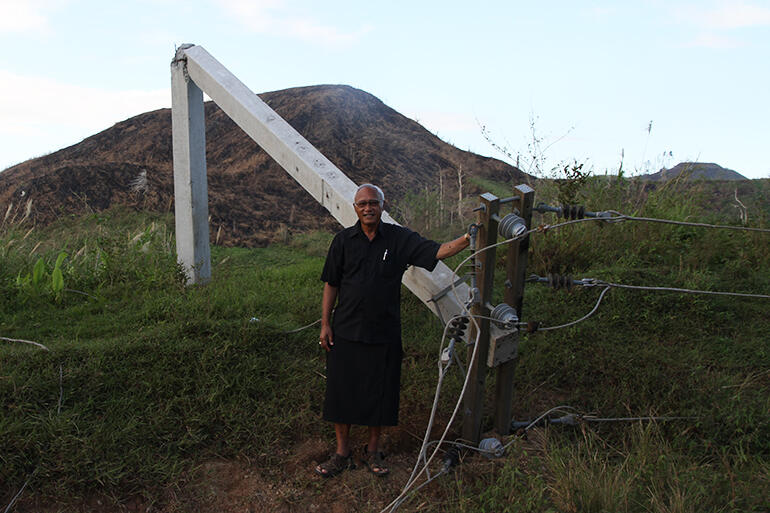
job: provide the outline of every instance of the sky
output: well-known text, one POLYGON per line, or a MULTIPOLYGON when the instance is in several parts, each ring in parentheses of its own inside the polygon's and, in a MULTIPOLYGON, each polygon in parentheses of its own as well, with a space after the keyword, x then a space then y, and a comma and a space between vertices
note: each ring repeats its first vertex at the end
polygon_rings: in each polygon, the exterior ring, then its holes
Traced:
POLYGON ((170 105, 170 62, 177 46, 188 42, 202 46, 256 93, 317 84, 346 84, 366 91, 459 148, 517 163, 523 170, 548 175, 554 167, 577 161, 595 174, 616 173, 621 163, 627 176, 656 171, 683 161, 714 162, 751 178, 770 178, 770 160, 766 157, 770 135, 770 0, 509 1, 433 1, 151 0, 116 1, 66 0, 0 0, 0 169, 64 148, 132 116, 170 105), (494 146, 507 148, 508 157, 494 146))

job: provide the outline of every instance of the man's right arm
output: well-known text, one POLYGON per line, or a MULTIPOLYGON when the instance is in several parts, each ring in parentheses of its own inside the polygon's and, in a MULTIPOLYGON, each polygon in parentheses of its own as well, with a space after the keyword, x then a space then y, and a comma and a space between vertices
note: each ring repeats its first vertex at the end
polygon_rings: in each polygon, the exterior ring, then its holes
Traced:
POLYGON ((338 288, 330 285, 328 283, 324 283, 324 287, 322 299, 322 307, 321 330, 319 339, 321 345, 326 351, 330 350, 333 343, 333 334, 331 326, 331 314, 337 298, 338 288))

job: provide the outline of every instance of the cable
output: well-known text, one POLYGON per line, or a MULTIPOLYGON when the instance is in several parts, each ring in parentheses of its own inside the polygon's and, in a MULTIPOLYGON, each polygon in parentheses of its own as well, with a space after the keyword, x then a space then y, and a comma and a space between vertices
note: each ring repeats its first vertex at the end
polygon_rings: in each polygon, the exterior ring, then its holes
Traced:
POLYGON ((5 507, 4 513, 8 513, 10 512, 12 507, 15 503, 26 487, 29 482, 31 478, 30 476, 25 482, 21 488, 13 498, 6 508, 5 507))
MULTIPOLYGON (((406 495, 416 480, 416 476, 420 474, 429 467, 430 463, 438 452, 441 443, 445 438, 450 428, 453 423, 465 394, 471 373, 467 372, 462 389, 452 414, 440 439, 439 444, 436 449, 426 461, 425 456, 425 451, 433 420, 432 417, 429 422, 429 429, 426 430, 426 435, 423 441, 417 461, 410 477, 399 496, 398 496, 381 510, 382 513, 395 505, 400 499, 406 495), (419 472, 416 471, 419 466, 421 457, 425 462, 422 468, 419 472)), ((468 364, 469 369, 475 359, 479 345, 480 330, 476 321, 465 306, 463 304, 463 308, 469 315, 469 319, 476 327, 476 340, 474 343, 474 348, 468 364)), ((445 326, 444 336, 442 336, 441 344, 439 350, 439 359, 443 349, 443 345, 447 329, 445 326)), ((438 400, 438 394, 434 399, 434 413, 438 400)), ((450 326, 448 322, 446 326, 450 326)))
POLYGON ((287 331, 283 331, 282 334, 290 334, 298 332, 311 327, 319 323, 322 319, 320 318, 315 321, 305 326, 295 329, 287 331))
POLYGON ((10 342, 17 342, 29 344, 34 345, 45 350, 46 351, 50 351, 47 347, 42 344, 33 341, 21 339, 16 339, 4 337, 0 336, 0 340, 2 340, 10 342))
POLYGON ((579 416, 578 419, 589 422, 625 422, 648 421, 658 421, 681 420, 695 420, 701 418, 697 416, 667 416, 627 417, 605 418, 600 418, 589 416, 579 416))
POLYGON ((399 507, 418 491, 425 486, 434 480, 449 472, 443 469, 436 474, 428 479, 417 487, 410 491, 410 492, 393 504, 391 511, 391 513, 396 511, 399 507))
POLYGON ((660 421, 662 422, 676 420, 696 420, 702 417, 697 416, 650 416, 628 417, 599 418, 589 414, 574 413, 570 412, 561 417, 553 418, 544 418, 550 411, 545 414, 532 421, 512 422, 512 429, 519 429, 524 425, 525 431, 545 420, 546 423, 568 425, 576 425, 580 422, 627 422, 650 421, 660 421))
POLYGON ((713 224, 678 221, 663 219, 632 216, 626 215, 614 210, 608 210, 607 212, 617 217, 613 218, 603 218, 612 222, 622 222, 627 220, 660 223, 695 227, 699 227, 717 229, 728 229, 746 231, 752 231, 766 233, 770 233, 770 229, 725 225, 717 225, 713 224))
MULTIPOLYGON (((530 331, 546 331, 564 328, 574 325, 585 320, 594 314, 598 308, 606 292, 611 288, 619 288, 641 290, 674 292, 700 294, 711 295, 730 296, 765 299, 770 299, 770 295, 712 291, 667 287, 625 285, 602 281, 591 278, 585 278, 581 280, 572 280, 573 284, 589 287, 600 286, 604 287, 593 309, 587 314, 579 319, 566 324, 556 326, 540 328, 536 328, 530 331)), ((529 282, 548 282, 547 278, 540 277, 536 275, 532 275, 526 280, 529 282)), ((518 323, 519 327, 529 326, 529 323, 518 323)))
POLYGON ((555 207, 540 203, 533 209, 541 213, 550 212, 556 213, 557 217, 577 217, 582 218, 583 215, 609 222, 622 222, 627 220, 668 224, 696 227, 700 227, 716 229, 727 229, 770 233, 770 229, 728 225, 722 225, 671 220, 627 215, 615 210, 609 210, 601 212, 588 212, 581 206, 573 205, 569 206, 555 207))
POLYGON ((602 290, 594 307, 589 313, 577 320, 561 325, 541 328, 537 327, 537 331, 547 331, 559 329, 568 327, 574 325, 587 319, 593 315, 597 310, 605 294, 610 290, 609 285, 602 290))
POLYGON ((663 291, 711 295, 732 296, 754 298, 770 299, 770 295, 728 292, 716 291, 710 291, 690 289, 667 287, 626 285, 613 283, 598 280, 594 283, 598 285, 605 285, 609 287, 655 291, 663 291))

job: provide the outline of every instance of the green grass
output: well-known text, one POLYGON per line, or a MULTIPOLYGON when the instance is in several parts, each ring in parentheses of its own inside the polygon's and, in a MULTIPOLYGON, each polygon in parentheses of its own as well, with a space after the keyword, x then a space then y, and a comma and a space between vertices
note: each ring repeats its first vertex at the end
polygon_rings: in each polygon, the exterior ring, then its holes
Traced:
MULTIPOLYGON (((27 494, 53 502, 74 503, 96 491, 118 497, 141 493, 154 501, 195 466, 213 458, 248 458, 271 476, 270 468, 280 468, 279 448, 310 438, 327 438, 329 428, 319 421, 323 386, 323 357, 318 353, 315 331, 282 333, 318 319, 321 287, 319 276, 331 234, 307 234, 286 245, 255 249, 213 247, 213 281, 205 287, 184 287, 175 260, 170 217, 115 211, 61 221, 46 229, 4 226, 0 234, 0 336, 37 341, 50 348, 50 353, 25 344, 0 341, 0 504, 6 504, 28 478, 27 494), (42 258, 49 276, 59 253, 64 252, 64 292, 56 293, 44 279, 36 286, 16 283, 42 258)), ((687 416, 695 419, 653 423, 613 423, 533 431, 531 438, 514 441, 505 459, 492 461, 469 457, 452 476, 421 492, 430 495, 433 511, 762 511, 770 494, 770 361, 768 301, 612 289, 593 318, 567 329, 523 336, 516 374, 514 413, 517 419, 532 418, 560 403, 603 416, 687 416)), ((770 292, 770 236, 645 224, 602 225, 587 223, 532 236, 529 272, 560 272, 624 283, 763 293, 770 292)), ((716 207, 712 189, 702 195, 673 185, 646 192, 633 183, 595 179, 582 191, 590 210, 611 208, 638 215, 736 223, 716 207)), ((402 305, 405 347, 401 421, 419 425, 432 401, 440 328, 429 312, 407 292, 402 305)), ((599 290, 554 291, 533 283, 527 286, 522 319, 553 325, 576 319, 592 309, 599 290)), ((438 416, 447 419, 462 381, 455 372, 447 380, 438 416)), ((758 198, 744 190, 753 226, 766 226, 767 215, 758 198)), ((549 202, 550 185, 538 184, 538 200, 549 202)), ((497 271, 499 297, 505 273, 497 271)), ((535 223, 556 222, 553 218, 537 217, 535 223)), ((275 470, 276 487, 283 476, 275 470)))

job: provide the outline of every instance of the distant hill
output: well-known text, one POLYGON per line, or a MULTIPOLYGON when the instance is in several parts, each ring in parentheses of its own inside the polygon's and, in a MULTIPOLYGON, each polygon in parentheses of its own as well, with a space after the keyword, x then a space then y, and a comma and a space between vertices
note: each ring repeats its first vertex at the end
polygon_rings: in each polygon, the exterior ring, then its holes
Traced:
POLYGON ((639 178, 644 180, 659 181, 664 181, 679 177, 682 177, 695 180, 747 180, 747 178, 733 170, 722 167, 714 163, 686 162, 682 162, 669 169, 662 169, 656 173, 640 176, 639 178))
MULTIPOLYGON (((444 142, 416 122, 403 116, 369 93, 344 85, 319 85, 265 93, 258 95, 356 183, 373 182, 381 185, 389 199, 398 201, 410 191, 438 188, 440 173, 449 194, 456 194, 458 168, 466 175, 519 181, 528 178, 522 171, 501 161, 464 151, 444 142)), ((156 211, 170 211, 173 207, 171 116, 168 108, 132 117, 77 144, 48 155, 21 163, 0 173, 0 209, 18 218, 29 205, 31 222, 45 224, 63 215, 98 211, 117 205, 156 211)), ((205 105, 209 200, 212 238, 219 231, 221 244, 250 246, 268 243, 284 225, 296 231, 339 228, 336 221, 212 102, 205 105)))

